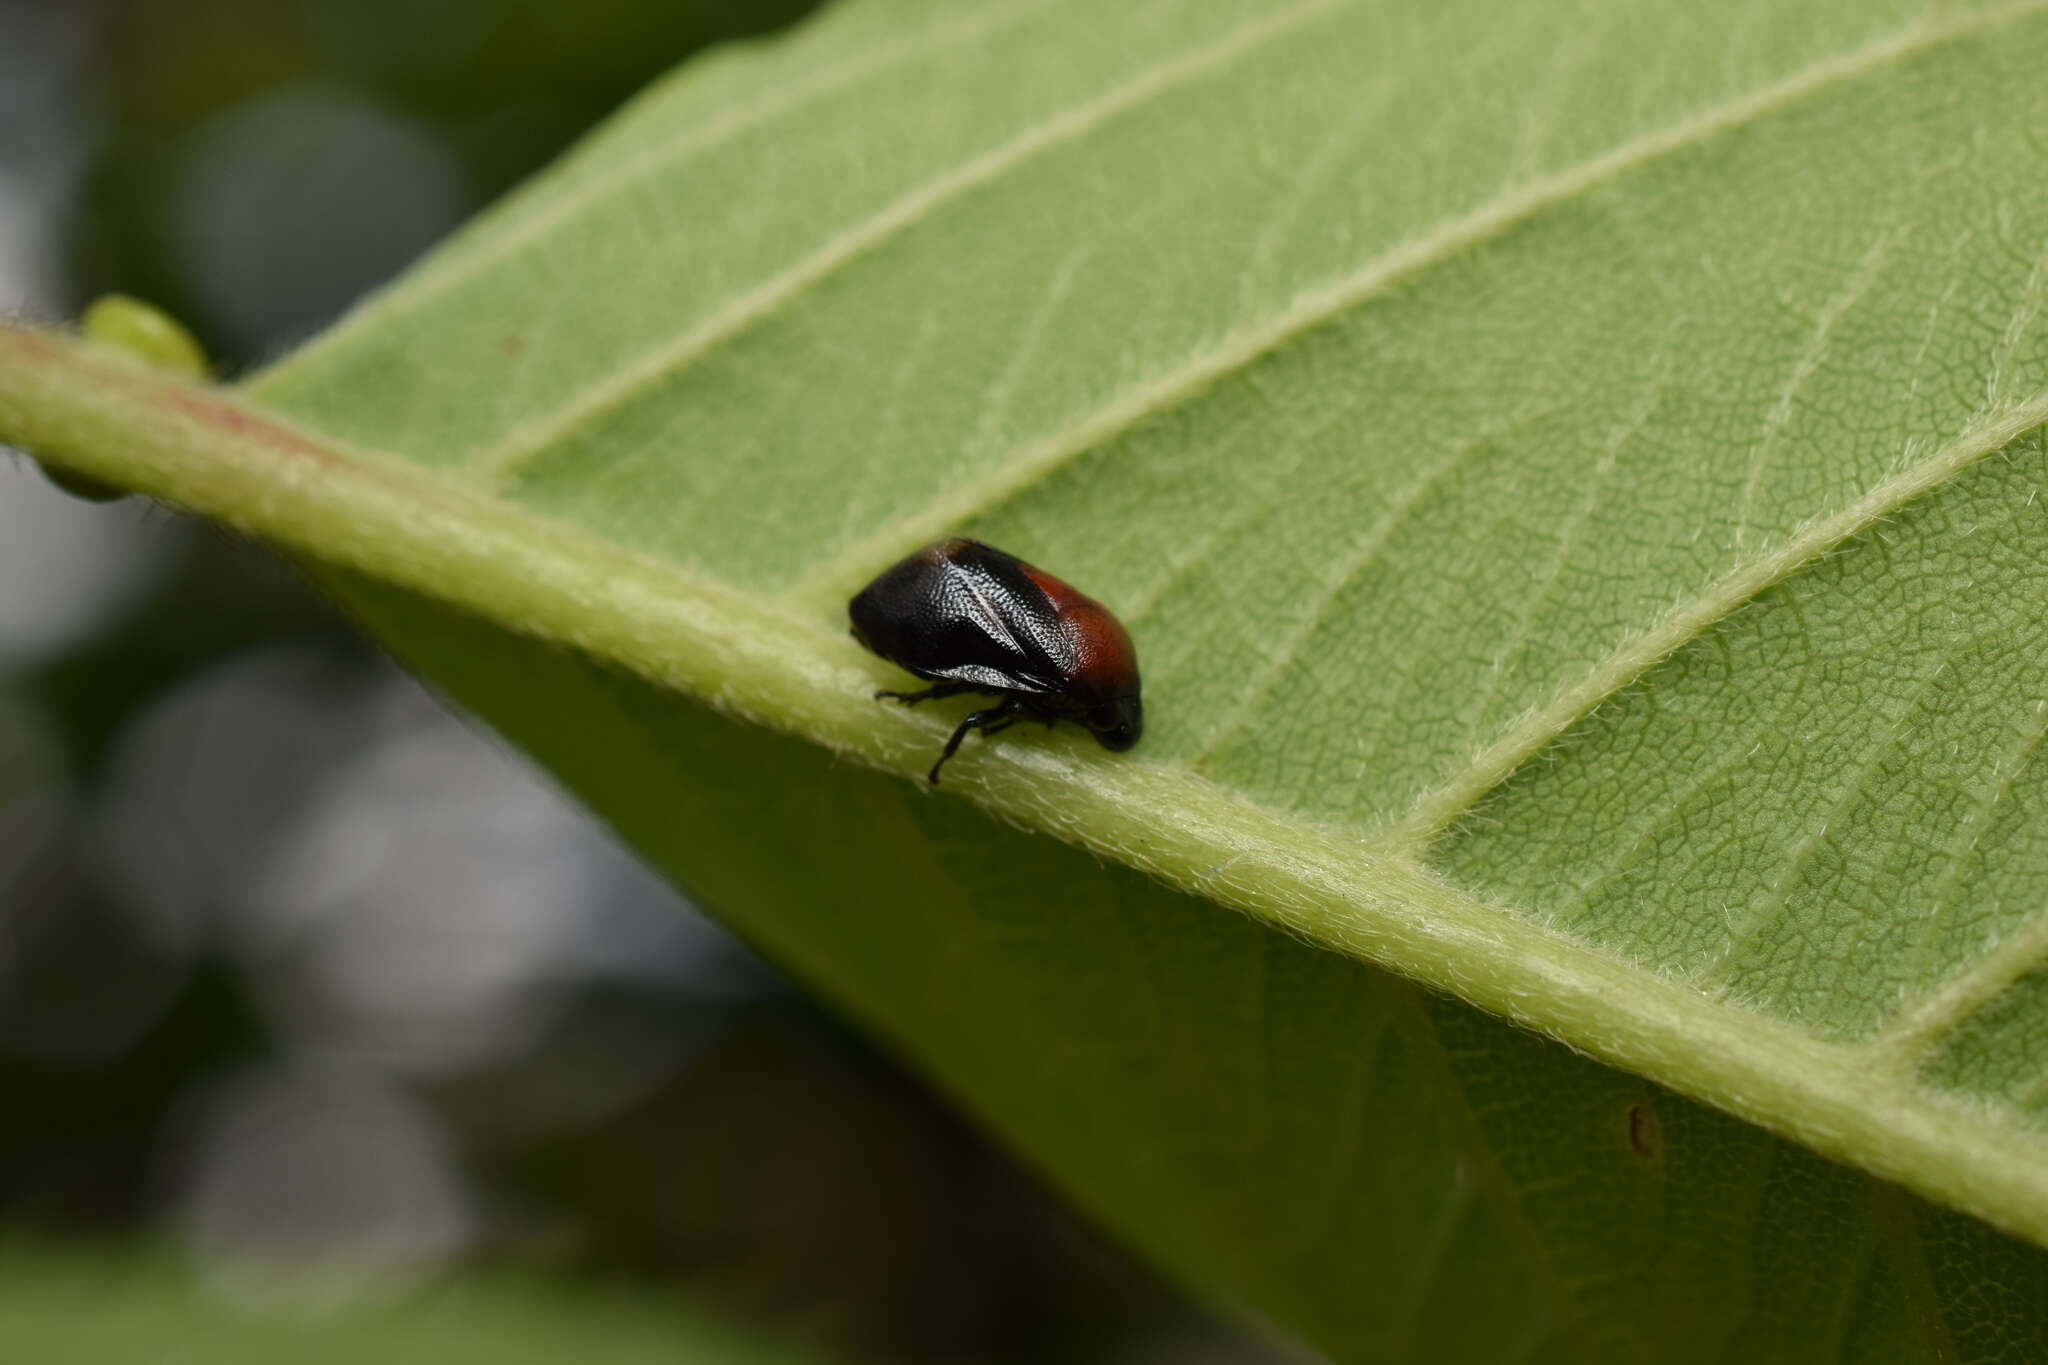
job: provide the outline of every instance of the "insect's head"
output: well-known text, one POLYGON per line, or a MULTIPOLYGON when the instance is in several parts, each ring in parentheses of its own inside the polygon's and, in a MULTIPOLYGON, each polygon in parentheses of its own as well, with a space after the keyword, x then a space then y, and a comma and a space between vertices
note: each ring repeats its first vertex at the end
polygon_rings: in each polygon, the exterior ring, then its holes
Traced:
POLYGON ((1095 705, 1084 716, 1085 723, 1105 748, 1119 752, 1129 749, 1137 743, 1143 732, 1143 712, 1140 697, 1134 694, 1113 698, 1095 705))

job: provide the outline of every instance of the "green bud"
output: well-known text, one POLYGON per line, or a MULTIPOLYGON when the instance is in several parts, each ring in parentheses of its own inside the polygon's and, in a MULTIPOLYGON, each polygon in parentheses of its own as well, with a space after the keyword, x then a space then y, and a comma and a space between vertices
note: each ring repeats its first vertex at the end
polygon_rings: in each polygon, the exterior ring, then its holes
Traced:
POLYGON ((189 378, 201 379, 207 376, 207 362, 202 348, 184 326, 157 307, 124 294, 105 294, 88 306, 81 320, 81 331, 86 338, 102 345, 117 349, 155 366, 189 378))
MULTIPOLYGON (((203 350, 187 329, 159 308, 124 294, 105 294, 86 308, 79 327, 87 339, 149 365, 189 379, 207 378, 207 364, 203 350)), ((94 502, 114 501, 126 495, 124 489, 38 462, 51 483, 77 497, 94 502)))

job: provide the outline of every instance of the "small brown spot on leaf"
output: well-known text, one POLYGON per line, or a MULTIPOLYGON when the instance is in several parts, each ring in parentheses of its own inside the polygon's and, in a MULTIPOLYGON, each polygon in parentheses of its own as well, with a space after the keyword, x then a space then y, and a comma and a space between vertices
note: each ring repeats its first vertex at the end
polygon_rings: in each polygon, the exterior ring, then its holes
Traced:
POLYGON ((500 337, 498 347, 502 354, 508 357, 515 357, 523 353, 526 347, 526 340, 522 334, 514 333, 508 333, 500 337))
POLYGON ((1664 1142, 1660 1119, 1652 1108, 1642 1102, 1629 1106, 1626 1119, 1627 1137, 1631 1150, 1646 1162, 1661 1163, 1664 1152, 1664 1142))

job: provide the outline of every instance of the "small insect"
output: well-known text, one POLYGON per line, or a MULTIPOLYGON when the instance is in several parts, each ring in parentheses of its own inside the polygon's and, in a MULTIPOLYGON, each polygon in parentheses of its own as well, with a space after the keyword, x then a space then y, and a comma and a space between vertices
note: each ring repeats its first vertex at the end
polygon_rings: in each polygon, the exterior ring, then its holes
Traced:
POLYGON ((956 537, 937 541, 882 572, 848 603, 853 635, 866 649, 935 685, 916 692, 878 691, 875 696, 909 704, 971 692, 1001 696, 1000 704, 972 712, 957 725, 927 777, 934 783, 971 729, 991 736, 1023 717, 1051 726, 1063 719, 1077 720, 1111 751, 1126 751, 1139 740, 1144 725, 1134 644, 1120 621, 1105 607, 1058 578, 1001 550, 971 539, 956 537))

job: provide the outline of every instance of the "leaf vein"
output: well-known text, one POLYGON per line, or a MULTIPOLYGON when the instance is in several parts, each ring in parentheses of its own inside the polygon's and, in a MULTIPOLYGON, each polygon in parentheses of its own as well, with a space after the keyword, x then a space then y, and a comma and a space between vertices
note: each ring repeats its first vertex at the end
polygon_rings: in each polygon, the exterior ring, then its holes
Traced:
MULTIPOLYGON (((1610 440, 1589 477, 1586 491, 1558 532, 1556 546, 1544 573, 1536 577, 1520 608, 1514 628, 1491 659, 1483 689, 1468 710, 1464 730, 1478 734, 1512 663, 1527 645, 1533 633, 1536 615, 1554 592, 1577 546, 1578 538, 1598 506, 1600 495, 1625 449, 1644 431, 1664 389, 1661 377, 1648 385, 1638 410, 1610 440)), ((1666 373, 1662 363, 1652 365, 1652 373, 1662 376, 1666 373)))
POLYGON ((1946 659, 1891 700, 1884 723, 1858 758, 1834 798, 1813 824, 1793 843, 1761 897, 1730 934, 1718 953, 1692 976, 1694 985, 1725 984, 1740 960, 1742 952, 1783 913, 1793 893, 1794 884, 1826 841, 1829 832, 1864 793, 1885 757, 1897 751, 1908 734, 1912 718, 1947 667, 1946 659))
POLYGON ((1864 531, 2048 421, 2048 394, 2021 404, 1983 418, 1927 458, 1908 463, 1841 510, 1816 518, 1750 559, 1737 564, 1692 599, 1677 605, 1660 621, 1621 644, 1583 676, 1563 687, 1551 701, 1531 710, 1437 786, 1415 798, 1409 816, 1383 838, 1383 851, 1416 855, 1520 767, 1590 713, 1598 705, 1686 643, 1698 637, 1747 602, 1816 558, 1864 531))
MULTIPOLYGON (((1172 765, 1103 758, 1075 746, 993 746, 952 788, 998 813, 1360 961, 1377 963, 1582 1047, 1591 1053, 2037 1240, 2048 1242, 2048 1143, 2009 1113, 1952 1100, 1872 1067, 1870 1049, 1825 1042, 1780 1020, 1733 1008, 1453 886, 1414 860, 1385 857, 1356 840, 1275 816, 1172 765)), ((827 746, 845 759, 905 777, 923 770, 941 723, 873 706, 864 693, 879 671, 850 642, 815 619, 534 513, 403 461, 312 436, 237 397, 163 378, 90 346, 0 324, 0 437, 79 472, 218 517, 230 526, 615 664, 722 709, 827 746)))
POLYGON ((1880 234, 1843 289, 1823 306, 1784 384, 1750 463, 1736 515, 1736 545, 1746 545, 1750 537, 1755 506, 1780 441, 1792 421, 1796 397, 1822 365, 1836 325, 1881 277, 1883 261, 1896 238, 1890 230, 1880 234))
POLYGON ((737 337, 835 274, 923 221, 947 204, 1001 177, 1050 149, 1078 139, 1173 88, 1226 68, 1266 43, 1358 0, 1297 0, 1138 75, 921 184, 684 331, 649 350, 546 415, 522 424, 468 465, 466 473, 481 483, 501 485, 556 445, 737 337))
POLYGON ((2032 724, 2023 730, 2008 753, 1994 763, 1988 788, 1979 794, 1974 811, 1952 841, 1948 863, 1924 907, 1916 917, 1918 931, 1906 961, 1904 974, 1909 988, 1923 972, 1935 938, 1946 921, 1951 899, 1960 884, 1970 851, 1974 849, 2005 802, 2020 774, 2034 761, 2048 732, 2048 703, 2036 703, 2032 724))
POLYGON ((1051 0, 1025 0, 1021 3, 976 8, 966 20, 888 42, 770 89, 762 97, 731 106, 714 117, 657 140, 620 163, 547 197, 556 176, 548 172, 517 194, 504 210, 478 221, 485 231, 516 213, 530 197, 533 207, 498 233, 477 237, 462 233, 438 251, 434 262, 407 274, 393 287, 376 294, 333 326, 248 381, 252 391, 274 387, 315 361, 353 342, 359 333, 415 312, 492 267, 510 259, 586 211, 761 124, 803 110, 815 100, 906 63, 974 44, 1045 8, 1051 0))
POLYGON ((2024 2, 1946 24, 1918 22, 1852 52, 1811 64, 1782 79, 1621 144, 1604 154, 1523 186, 1372 258, 1351 272, 1300 293, 1279 315, 1229 333, 1176 367, 1126 390, 1071 426, 1030 443, 992 472, 958 485, 845 549, 803 576, 783 595, 792 605, 813 608, 835 601, 913 548, 1018 495, 1144 420, 1181 405, 1275 350, 1403 282, 1637 169, 1915 55, 2048 10, 2048 0, 2024 2))
POLYGON ((1214 757, 1249 723, 1266 697, 1278 686, 1304 645, 1329 618, 1344 590, 1378 558, 1415 508, 1444 479, 1509 433, 1545 415, 1540 411, 1503 428, 1487 431, 1446 451, 1391 496, 1378 519, 1323 580, 1301 618, 1283 635, 1262 669, 1248 683, 1235 707, 1202 747, 1196 759, 1197 765, 1214 757))

